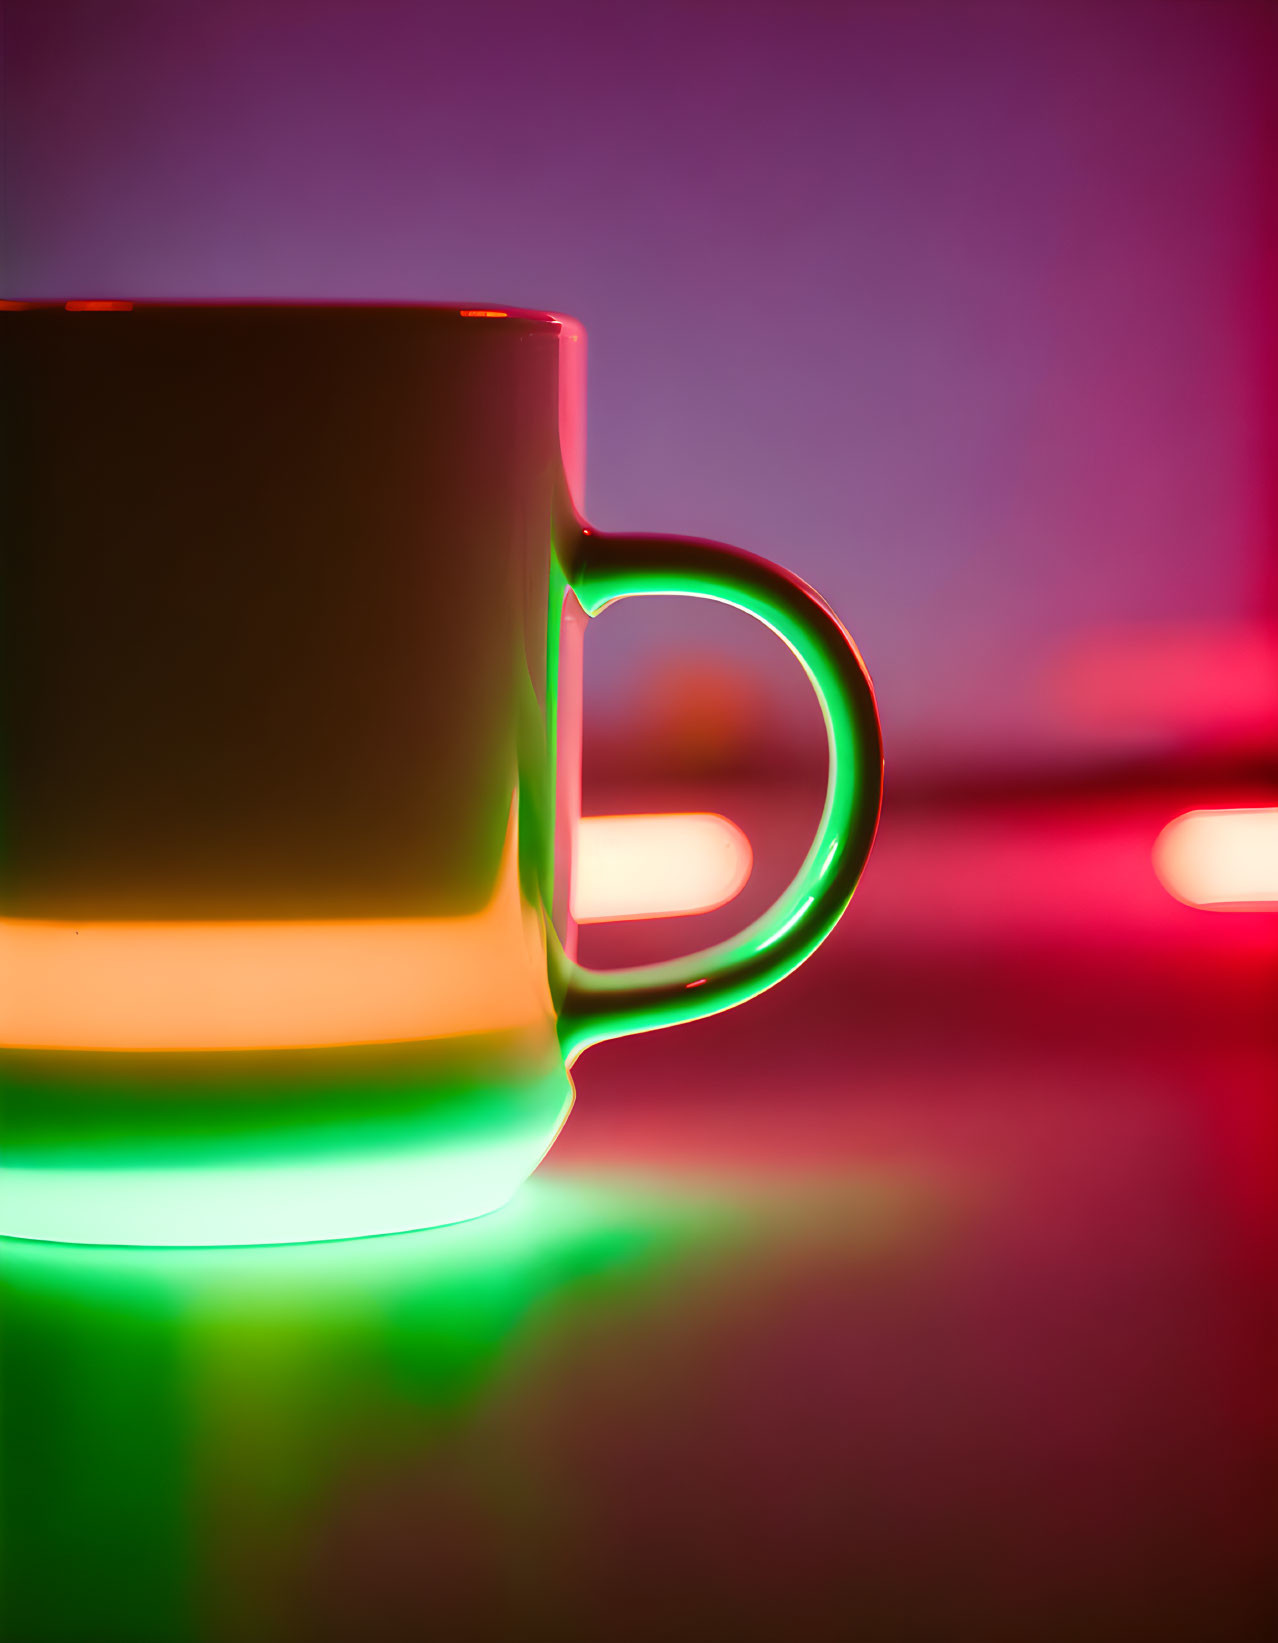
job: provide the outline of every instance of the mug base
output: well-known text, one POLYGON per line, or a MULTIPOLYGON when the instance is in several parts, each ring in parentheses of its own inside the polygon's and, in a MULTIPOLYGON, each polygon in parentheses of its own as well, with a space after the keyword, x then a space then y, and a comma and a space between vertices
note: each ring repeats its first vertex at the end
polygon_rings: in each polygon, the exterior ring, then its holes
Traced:
POLYGON ((0 1236, 55 1243, 142 1247, 220 1247, 319 1242, 424 1230, 480 1217, 504 1206, 538 1165, 566 1120, 573 1098, 570 1092, 553 1126, 530 1147, 528 1135, 462 1147, 398 1150, 374 1156, 150 1168, 0 1166, 0 1236))

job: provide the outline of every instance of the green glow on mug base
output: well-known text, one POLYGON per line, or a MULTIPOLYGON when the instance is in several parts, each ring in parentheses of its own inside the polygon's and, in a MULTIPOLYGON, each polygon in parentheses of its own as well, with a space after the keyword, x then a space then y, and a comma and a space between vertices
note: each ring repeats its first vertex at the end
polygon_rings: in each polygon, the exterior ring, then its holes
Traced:
POLYGON ((464 1147, 388 1153, 366 1158, 168 1168, 0 1168, 0 1235, 45 1241, 122 1246, 201 1246, 303 1243, 426 1229, 472 1219, 502 1207, 513 1197, 554 1140, 573 1102, 570 1094, 551 1131, 532 1143, 523 1134, 464 1147))

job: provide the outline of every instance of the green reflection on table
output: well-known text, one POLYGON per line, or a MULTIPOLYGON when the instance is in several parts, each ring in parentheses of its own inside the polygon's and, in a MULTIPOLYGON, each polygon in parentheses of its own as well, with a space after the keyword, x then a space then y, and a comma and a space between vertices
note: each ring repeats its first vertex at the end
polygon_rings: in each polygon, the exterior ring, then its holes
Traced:
POLYGON ((0 1244, 0 1491, 3 1603, 0 1636, 25 1643, 64 1638, 78 1643, 280 1634, 271 1585, 284 1589, 290 1546, 315 1533, 317 1518, 341 1505, 344 1472, 411 1432, 411 1443, 446 1443, 484 1390, 566 1314, 609 1297, 728 1230, 731 1206, 618 1189, 536 1182, 509 1209, 478 1221, 424 1233, 332 1244, 241 1250, 110 1250, 6 1241, 0 1244))
MULTIPOLYGON (((538 1178, 504 1211, 471 1223, 414 1234, 323 1245, 217 1250, 108 1249, 0 1241, 0 1638, 6 1643, 119 1643, 346 1638, 358 1615, 361 1637, 468 1636, 481 1608, 484 1632, 530 1637, 530 1615, 565 1616, 580 1579, 578 1552, 597 1533, 598 1487, 581 1479, 593 1434, 614 1433, 635 1400, 618 1382, 651 1384, 649 1422, 679 1393, 722 1308, 755 1307, 786 1277, 797 1246, 836 1248, 855 1259, 919 1247, 931 1197, 886 1176, 757 1190, 721 1180, 631 1180, 606 1174, 538 1178)), ((633 1441, 666 1445, 678 1470, 680 1411, 633 1441)))

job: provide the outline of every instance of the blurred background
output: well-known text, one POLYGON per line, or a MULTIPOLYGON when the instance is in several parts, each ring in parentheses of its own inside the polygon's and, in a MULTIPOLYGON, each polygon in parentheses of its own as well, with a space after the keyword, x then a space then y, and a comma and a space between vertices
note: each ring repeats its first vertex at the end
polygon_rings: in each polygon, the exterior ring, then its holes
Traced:
MULTIPOLYGON (((1184 812, 1278 808, 1278 12, 1260 0, 649 1, 645 6, 10 0, 3 13, 3 297, 451 299, 571 312, 590 335, 587 511, 598 529, 711 535, 786 563, 825 594, 855 634, 878 688, 889 770, 881 838, 846 923, 796 978, 724 1018, 591 1051, 577 1069, 578 1109, 546 1166, 504 1220, 339 1251, 128 1256, 9 1246, 0 1262, 0 1494, 7 1544, 5 1638, 551 1636, 1213 1639, 1270 1636, 1277 1582, 1278 895, 1274 830, 1199 832, 1154 864, 1161 831, 1184 812)), ((721 812, 750 839, 754 872, 726 907, 689 917, 587 925, 582 956, 599 965, 669 955, 733 932, 788 881, 812 834, 825 778, 822 726, 797 663, 764 631, 718 606, 643 599, 605 613, 587 638, 586 813, 721 812)))

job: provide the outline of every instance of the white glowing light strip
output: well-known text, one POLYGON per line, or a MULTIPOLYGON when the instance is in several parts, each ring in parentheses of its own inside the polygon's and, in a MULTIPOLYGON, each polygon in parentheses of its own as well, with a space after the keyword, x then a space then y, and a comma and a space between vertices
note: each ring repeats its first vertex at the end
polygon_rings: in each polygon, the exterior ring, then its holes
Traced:
POLYGON ((1161 882, 1172 895, 1189 905, 1202 908, 1255 907, 1278 903, 1278 808, 1190 811, 1165 826, 1154 847, 1154 868, 1161 882))
POLYGON ((744 833, 724 816, 708 813, 582 817, 579 827, 572 893, 572 915, 581 923, 685 915, 714 909, 734 897, 748 880, 752 865, 752 849, 744 833))

